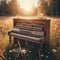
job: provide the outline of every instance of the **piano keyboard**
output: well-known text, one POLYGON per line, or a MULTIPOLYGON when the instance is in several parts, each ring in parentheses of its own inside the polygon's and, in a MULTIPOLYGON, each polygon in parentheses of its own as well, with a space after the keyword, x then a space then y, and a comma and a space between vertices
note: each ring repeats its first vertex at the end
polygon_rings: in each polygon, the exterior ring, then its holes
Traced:
POLYGON ((44 39, 44 37, 40 37, 38 38, 25 35, 23 35, 11 32, 9 35, 20 37, 20 38, 25 39, 37 40, 39 41, 43 39, 44 39))
POLYGON ((27 29, 29 30, 25 29, 13 28, 12 32, 17 33, 24 35, 28 35, 37 37, 44 36, 45 32, 44 34, 44 31, 40 31, 32 30, 27 29))

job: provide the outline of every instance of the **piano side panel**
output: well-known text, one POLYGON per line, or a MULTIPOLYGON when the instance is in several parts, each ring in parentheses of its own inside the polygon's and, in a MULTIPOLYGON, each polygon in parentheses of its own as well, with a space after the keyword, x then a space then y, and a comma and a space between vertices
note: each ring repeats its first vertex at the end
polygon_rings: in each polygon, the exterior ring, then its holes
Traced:
POLYGON ((50 42, 50 23, 49 19, 46 23, 46 42, 49 46, 50 42))

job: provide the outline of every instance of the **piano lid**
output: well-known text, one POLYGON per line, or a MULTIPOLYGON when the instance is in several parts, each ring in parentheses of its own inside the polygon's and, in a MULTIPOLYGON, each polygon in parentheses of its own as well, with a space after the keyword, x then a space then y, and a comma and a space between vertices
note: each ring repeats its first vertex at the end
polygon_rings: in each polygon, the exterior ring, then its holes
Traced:
POLYGON ((44 17, 32 16, 18 16, 15 18, 13 19, 20 19, 27 20, 25 19, 30 20, 41 20, 39 19, 44 20, 49 20, 49 18, 42 16, 44 17))

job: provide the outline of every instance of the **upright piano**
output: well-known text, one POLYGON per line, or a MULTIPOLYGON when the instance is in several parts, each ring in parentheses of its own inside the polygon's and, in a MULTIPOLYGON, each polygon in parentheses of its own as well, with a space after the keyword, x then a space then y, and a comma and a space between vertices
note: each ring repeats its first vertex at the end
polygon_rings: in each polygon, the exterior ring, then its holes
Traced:
POLYGON ((50 20, 49 19, 45 19, 41 18, 42 19, 30 18, 15 18, 17 19, 13 19, 13 27, 12 32, 11 30, 8 34, 10 38, 10 44, 14 44, 12 43, 16 44, 17 42, 18 41, 19 41, 18 45, 20 42, 20 47, 24 46, 25 47, 29 47, 31 45, 30 49, 31 47, 32 49, 32 45, 36 47, 34 48, 37 48, 38 52, 38 55, 40 59, 36 59, 38 60, 42 59, 40 57, 43 44, 46 43, 48 45, 49 44, 50 36, 50 20), (30 44, 30 45, 29 46, 29 44, 30 44))

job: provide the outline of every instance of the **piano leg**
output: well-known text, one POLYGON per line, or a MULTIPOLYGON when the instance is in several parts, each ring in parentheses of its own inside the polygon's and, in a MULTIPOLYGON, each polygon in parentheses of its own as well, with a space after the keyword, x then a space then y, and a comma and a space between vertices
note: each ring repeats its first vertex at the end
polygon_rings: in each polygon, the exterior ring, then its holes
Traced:
POLYGON ((11 36, 9 36, 9 42, 11 45, 11 36))
POLYGON ((14 42, 14 37, 13 36, 9 36, 10 42, 10 46, 12 46, 14 42))
POLYGON ((39 47, 38 50, 38 60, 41 60, 41 52, 39 47))

